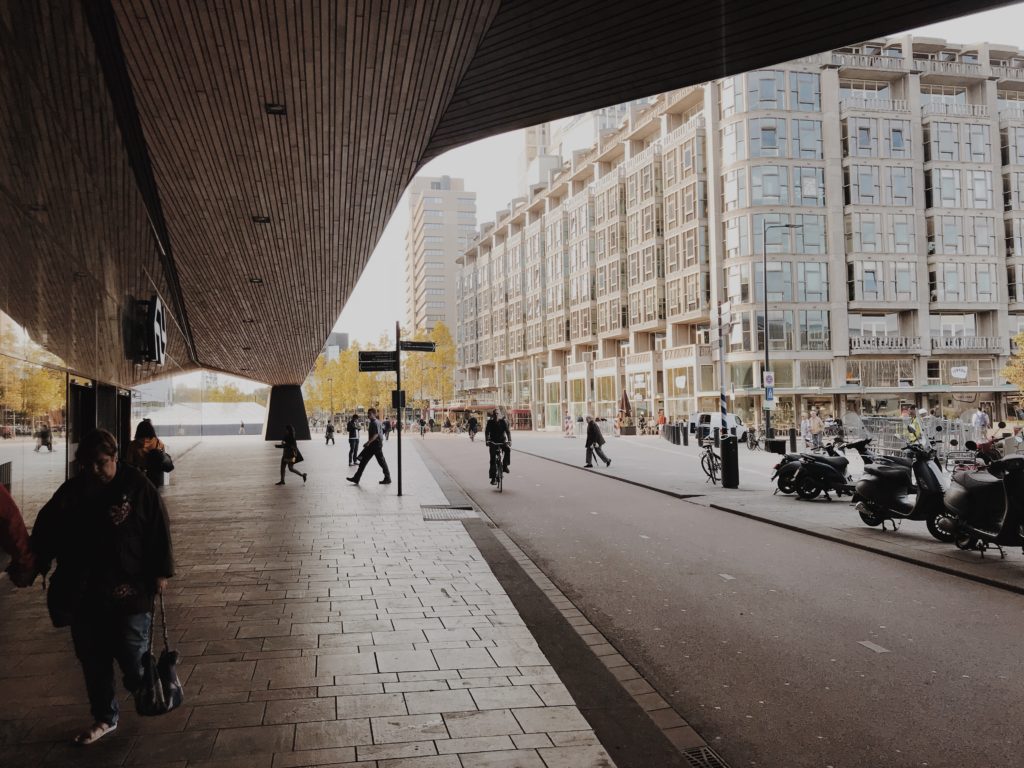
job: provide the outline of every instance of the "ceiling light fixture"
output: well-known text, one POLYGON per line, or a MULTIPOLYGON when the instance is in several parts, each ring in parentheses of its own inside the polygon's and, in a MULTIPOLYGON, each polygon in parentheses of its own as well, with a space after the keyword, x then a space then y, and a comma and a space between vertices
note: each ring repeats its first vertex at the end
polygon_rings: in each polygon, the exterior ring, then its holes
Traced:
POLYGON ((264 281, 261 277, 257 276, 250 276, 248 279, 251 284, 258 285, 262 285, 264 281))
POLYGON ((251 220, 255 223, 260 224, 266 224, 270 223, 270 217, 265 215, 253 215, 251 220))
POLYGON ((286 115, 287 113, 286 105, 282 103, 268 102, 265 105, 265 110, 267 114, 279 116, 286 115))
POLYGON ((253 347, 249 346, 242 346, 241 349, 243 351, 251 351, 253 347))
POLYGON ((243 318, 243 323, 252 324, 256 322, 253 318, 245 318, 244 320, 243 318))

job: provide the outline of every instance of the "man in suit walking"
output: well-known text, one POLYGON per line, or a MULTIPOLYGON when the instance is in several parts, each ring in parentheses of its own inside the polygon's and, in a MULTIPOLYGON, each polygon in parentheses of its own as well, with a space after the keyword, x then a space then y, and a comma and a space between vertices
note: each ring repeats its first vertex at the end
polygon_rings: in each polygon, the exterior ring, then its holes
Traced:
POLYGON ((586 418, 587 425, 586 436, 586 462, 584 467, 590 468, 594 467, 592 461, 595 453, 599 459, 605 462, 605 466, 610 466, 611 462, 606 456, 603 451, 605 440, 598 424, 589 414, 586 418))
POLYGON ((376 409, 370 408, 367 413, 368 417, 368 438, 359 457, 359 464, 355 475, 345 479, 358 485, 366 466, 371 458, 375 457, 385 475, 380 484, 391 484, 390 472, 383 455, 382 438, 382 428, 380 423, 377 419, 376 409))

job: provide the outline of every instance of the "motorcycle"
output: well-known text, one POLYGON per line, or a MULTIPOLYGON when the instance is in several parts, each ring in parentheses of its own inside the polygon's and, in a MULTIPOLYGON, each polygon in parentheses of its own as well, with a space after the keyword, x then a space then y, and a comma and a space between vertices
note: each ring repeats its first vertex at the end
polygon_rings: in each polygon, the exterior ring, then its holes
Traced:
POLYGON ((998 549, 1002 559, 1006 556, 1003 548, 1007 546, 1021 546, 1024 551, 1024 456, 1015 455, 993 461, 981 469, 955 472, 945 498, 945 514, 938 519, 938 527, 952 537, 953 543, 963 551, 978 550, 983 558, 986 550, 992 547, 998 549))
POLYGON ((822 459, 830 458, 834 459, 843 458, 843 452, 848 448, 852 448, 859 453, 865 465, 875 462, 878 458, 866 448, 871 443, 871 438, 863 438, 847 443, 838 440, 831 444, 823 446, 825 454, 809 453, 787 453, 773 468, 773 473, 771 480, 776 481, 777 486, 774 493, 792 494, 797 492, 796 476, 804 457, 822 459))
POLYGON ((894 532, 902 520, 924 520, 930 534, 939 541, 953 543, 953 534, 938 527, 937 520, 945 515, 946 509, 942 499, 949 485, 935 452, 926 436, 921 435, 916 442, 906 444, 905 457, 866 467, 864 476, 857 482, 854 491, 855 508, 865 524, 873 527, 881 525, 884 531, 886 521, 892 521, 894 532))

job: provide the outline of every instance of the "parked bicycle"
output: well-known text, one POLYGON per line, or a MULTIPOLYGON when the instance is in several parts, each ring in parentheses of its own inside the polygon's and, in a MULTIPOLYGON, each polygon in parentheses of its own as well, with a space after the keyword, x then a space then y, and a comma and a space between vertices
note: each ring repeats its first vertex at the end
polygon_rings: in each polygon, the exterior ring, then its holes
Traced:
POLYGON ((752 451, 761 450, 764 448, 765 432, 763 428, 749 430, 747 434, 747 448, 752 451))
POLYGON ((717 484, 719 478, 721 474, 721 457, 713 451, 713 440, 710 438, 705 438, 702 442, 704 452, 701 458, 701 466, 711 484, 717 484))

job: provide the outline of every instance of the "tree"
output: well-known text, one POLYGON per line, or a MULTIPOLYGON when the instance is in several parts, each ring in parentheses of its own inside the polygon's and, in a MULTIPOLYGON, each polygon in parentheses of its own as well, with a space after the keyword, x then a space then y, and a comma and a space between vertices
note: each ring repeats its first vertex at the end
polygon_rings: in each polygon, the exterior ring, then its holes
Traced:
POLYGON ((1020 332, 1013 338, 1012 348, 1018 350, 1012 354, 1009 362, 1006 367, 1002 370, 1001 375, 1009 382, 1015 386, 1020 390, 1024 391, 1024 356, 1022 356, 1020 351, 1024 346, 1024 332, 1020 332))

